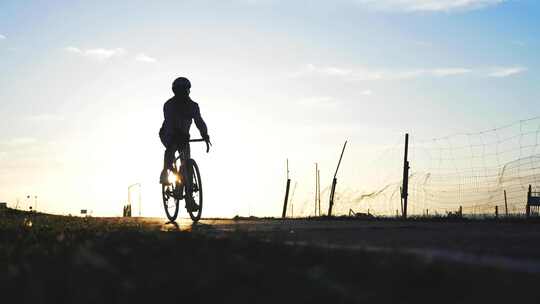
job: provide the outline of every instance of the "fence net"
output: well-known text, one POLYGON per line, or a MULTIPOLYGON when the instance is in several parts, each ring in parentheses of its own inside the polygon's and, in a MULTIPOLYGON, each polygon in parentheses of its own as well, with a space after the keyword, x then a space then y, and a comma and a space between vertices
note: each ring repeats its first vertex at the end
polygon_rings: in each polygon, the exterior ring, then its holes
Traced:
MULTIPOLYGON (((534 191, 540 191, 540 116, 493 129, 474 133, 462 133, 429 140, 416 141, 412 135, 409 142, 409 159, 411 168, 409 174, 409 194, 408 215, 445 214, 458 211, 461 206, 463 214, 474 215, 494 214, 497 205, 499 214, 524 214, 528 188, 531 184, 534 191)), ((377 215, 395 215, 401 212, 401 199, 400 188, 402 184, 402 177, 399 168, 403 167, 403 142, 381 152, 379 158, 371 164, 375 167, 380 167, 381 176, 385 175, 380 184, 372 189, 359 190, 354 187, 337 190, 334 209, 336 215, 349 214, 349 210, 377 215)))

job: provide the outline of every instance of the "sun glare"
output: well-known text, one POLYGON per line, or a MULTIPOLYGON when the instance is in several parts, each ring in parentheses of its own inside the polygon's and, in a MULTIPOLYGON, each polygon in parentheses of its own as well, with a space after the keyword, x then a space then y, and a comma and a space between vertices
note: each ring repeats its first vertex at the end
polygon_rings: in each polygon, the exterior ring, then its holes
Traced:
POLYGON ((178 180, 179 180, 177 175, 171 171, 169 171, 168 180, 170 184, 174 183, 178 180))

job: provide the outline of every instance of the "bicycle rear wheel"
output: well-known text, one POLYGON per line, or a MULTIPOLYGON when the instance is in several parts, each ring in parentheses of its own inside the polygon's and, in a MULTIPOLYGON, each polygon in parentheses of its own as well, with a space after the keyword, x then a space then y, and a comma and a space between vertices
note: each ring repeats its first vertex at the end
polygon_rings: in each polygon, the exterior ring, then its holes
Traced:
POLYGON ((179 200, 177 195, 178 191, 179 183, 173 183, 169 185, 162 185, 162 193, 163 203, 166 215, 170 222, 174 222, 178 216, 179 208, 179 200))
POLYGON ((195 203, 198 207, 197 211, 188 211, 189 215, 193 222, 196 222, 200 220, 202 214, 203 202, 203 190, 201 178, 199 169, 197 164, 194 159, 190 159, 186 162, 188 166, 192 167, 192 189, 191 193, 186 194, 193 197, 195 203))

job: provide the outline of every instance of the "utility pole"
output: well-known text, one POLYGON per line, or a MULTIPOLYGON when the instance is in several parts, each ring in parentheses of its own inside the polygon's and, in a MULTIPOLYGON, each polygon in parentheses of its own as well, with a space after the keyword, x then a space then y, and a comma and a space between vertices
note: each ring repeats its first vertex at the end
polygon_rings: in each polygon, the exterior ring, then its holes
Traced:
POLYGON ((288 158, 286 161, 286 175, 287 179, 286 186, 286 191, 284 201, 282 214, 282 218, 285 218, 286 216, 287 206, 289 193, 290 183, 289 173, 288 158))
POLYGON ((402 199, 402 209, 403 207, 402 214, 403 218, 407 218, 407 214, 408 194, 408 184, 409 170, 410 168, 408 158, 408 151, 409 135, 407 132, 405 135, 405 146, 404 155, 403 176, 403 181, 401 197, 402 199))
POLYGON ((329 208, 328 215, 329 217, 332 216, 332 210, 334 202, 335 188, 336 188, 337 180, 337 175, 340 164, 347 144, 347 141, 345 141, 339 160, 334 176, 331 189, 329 200, 329 208))

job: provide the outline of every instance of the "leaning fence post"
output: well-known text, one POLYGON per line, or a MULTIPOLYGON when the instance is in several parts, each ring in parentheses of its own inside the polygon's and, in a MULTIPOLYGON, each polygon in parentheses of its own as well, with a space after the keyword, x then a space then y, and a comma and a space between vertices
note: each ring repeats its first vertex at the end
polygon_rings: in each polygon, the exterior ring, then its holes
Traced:
POLYGON ((287 206, 289 193, 290 185, 289 171, 288 164, 288 160, 287 158, 286 164, 287 174, 286 191, 284 201, 282 214, 282 218, 285 218, 286 216, 287 206))
POLYGON ((334 202, 335 188, 336 188, 337 180, 337 175, 340 164, 347 144, 347 141, 345 141, 339 160, 334 176, 332 183, 331 194, 330 192, 329 203, 328 217, 332 216, 332 210, 334 202))

